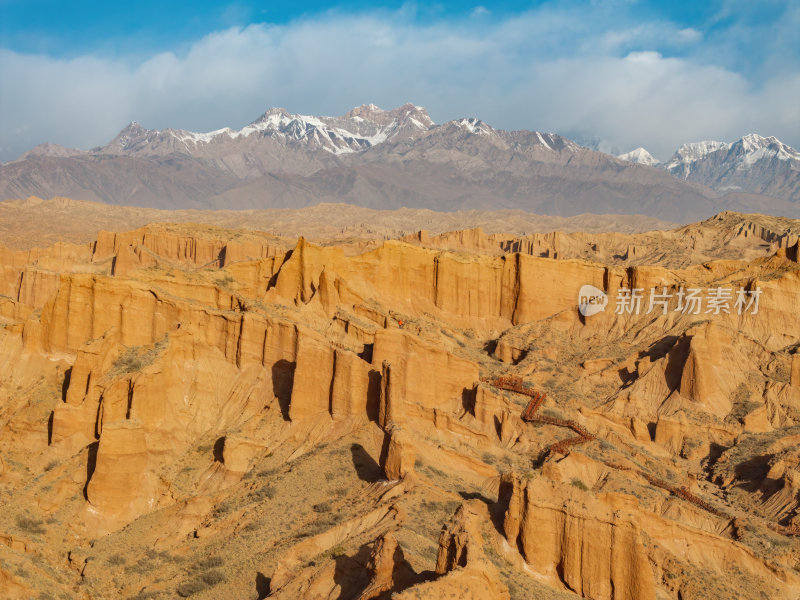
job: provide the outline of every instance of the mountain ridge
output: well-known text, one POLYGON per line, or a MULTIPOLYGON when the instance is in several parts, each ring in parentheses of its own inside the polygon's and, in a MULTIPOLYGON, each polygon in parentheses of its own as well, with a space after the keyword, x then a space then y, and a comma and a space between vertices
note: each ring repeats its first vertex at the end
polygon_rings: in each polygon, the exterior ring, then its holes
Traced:
MULTIPOLYGON (((272 108, 241 129, 222 128, 205 134, 176 129, 147 129, 133 121, 105 146, 82 151, 45 143, 0 167, 0 199, 65 196, 116 204, 171 208, 258 208, 306 206, 320 202, 342 202, 383 209, 406 207, 442 210, 509 208, 562 216, 591 212, 640 213, 674 222, 688 222, 726 209, 800 215, 796 201, 800 180, 792 170, 795 150, 769 138, 752 138, 750 146, 767 139, 767 147, 750 166, 750 173, 757 173, 758 185, 737 172, 710 181, 704 170, 693 167, 684 179, 664 170, 635 164, 582 146, 558 134, 524 130, 510 131, 497 129, 477 118, 461 118, 436 125, 423 108, 409 103, 389 111, 367 103, 336 118, 291 114, 283 108, 272 108), (790 166, 781 178, 764 185, 770 169, 790 166)), ((749 146, 731 156, 753 156, 749 146)), ((704 155, 721 161, 725 158, 708 151, 704 155)))
POLYGON ((682 144, 667 161, 660 162, 642 147, 618 156, 621 160, 662 168, 679 179, 700 183, 718 191, 739 190, 793 200, 800 199, 800 152, 774 137, 750 133, 731 143, 712 140, 707 140, 682 144))

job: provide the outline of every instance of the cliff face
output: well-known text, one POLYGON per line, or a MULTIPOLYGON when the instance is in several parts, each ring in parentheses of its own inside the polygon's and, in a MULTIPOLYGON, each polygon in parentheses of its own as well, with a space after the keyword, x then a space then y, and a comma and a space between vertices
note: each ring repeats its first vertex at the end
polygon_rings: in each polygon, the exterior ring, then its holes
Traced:
POLYGON ((534 478, 523 482, 513 474, 503 477, 508 502, 503 521, 504 534, 510 545, 518 547, 529 566, 555 584, 559 583, 582 597, 596 599, 624 599, 657 598, 659 577, 674 587, 672 591, 691 597, 702 597, 701 590, 695 590, 675 576, 673 569, 687 561, 706 570, 710 588, 727 576, 731 565, 768 587, 781 580, 790 589, 796 589, 800 581, 795 573, 765 565, 746 548, 730 539, 728 531, 718 523, 703 523, 688 511, 679 519, 675 519, 676 506, 668 500, 659 511, 646 510, 635 497, 616 494, 594 494, 557 480, 534 478))
POLYGON ((640 533, 632 518, 613 505, 591 497, 583 498, 583 503, 569 498, 578 494, 575 490, 559 489, 558 484, 545 481, 513 482, 513 490, 505 516, 504 531, 510 544, 518 546, 526 561, 533 569, 549 578, 562 582, 571 590, 583 597, 598 600, 621 599, 655 599, 656 595, 654 576, 643 545, 640 533))
MULTIPOLYGON (((44 557, 66 580, 89 582, 88 598, 147 591, 183 594, 198 586, 210 594, 284 597, 453 597, 510 598, 569 593, 593 599, 730 597, 731 590, 764 590, 773 598, 792 598, 800 589, 797 575, 796 426, 799 421, 800 270, 785 250, 750 261, 718 261, 676 269, 644 265, 625 268, 581 260, 455 252, 392 241, 360 255, 299 240, 291 250, 269 239, 225 237, 220 230, 161 225, 122 234, 102 234, 95 244, 0 254, 3 294, 0 298, 0 430, 9 447, 0 457, 0 481, 24 502, 0 520, 10 566, 32 570, 30 554, 44 557), (711 312, 651 311, 615 311, 616 296, 623 288, 718 288, 761 290, 759 312, 711 312), (589 283, 608 294, 609 306, 600 314, 584 317, 577 310, 578 290, 589 283), (132 568, 113 577, 91 557, 121 555, 132 568), (212 555, 238 557, 214 566, 198 562, 212 555)), ((60 584, 47 572, 23 581, 11 570, 1 575, 20 590, 60 584)))

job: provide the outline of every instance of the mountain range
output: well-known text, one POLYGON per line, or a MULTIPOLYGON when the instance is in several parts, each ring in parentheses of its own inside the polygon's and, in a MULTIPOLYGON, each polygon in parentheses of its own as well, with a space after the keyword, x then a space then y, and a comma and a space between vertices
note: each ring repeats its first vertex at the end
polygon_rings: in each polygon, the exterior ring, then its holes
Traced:
POLYGON ((705 141, 683 144, 668 161, 661 163, 642 147, 617 157, 635 163, 662 168, 678 178, 703 184, 721 192, 733 190, 762 194, 794 201, 800 200, 800 152, 774 137, 764 137, 757 134, 749 134, 732 143, 705 141))
POLYGON ((357 107, 340 117, 318 117, 293 114, 275 107, 239 131, 226 128, 206 133, 172 129, 153 130, 132 122, 106 145, 86 151, 45 143, 0 166, 0 199, 64 196, 113 204, 166 208, 293 208, 325 202, 342 202, 379 209, 426 208, 435 210, 518 209, 561 217, 592 212, 642 214, 675 222, 687 222, 725 209, 800 216, 800 154, 776 139, 750 135, 734 143, 710 142, 683 145, 668 163, 660 164, 643 149, 617 157, 588 149, 560 135, 530 131, 504 131, 473 117, 435 124, 423 107, 408 104, 389 111, 370 104, 357 107))

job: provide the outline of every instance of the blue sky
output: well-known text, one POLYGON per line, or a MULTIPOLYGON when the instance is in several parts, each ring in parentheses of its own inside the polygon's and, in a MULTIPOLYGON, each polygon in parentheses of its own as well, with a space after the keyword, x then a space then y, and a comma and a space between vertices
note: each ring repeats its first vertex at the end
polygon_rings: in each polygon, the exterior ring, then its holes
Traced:
POLYGON ((131 3, 37 0, 0 0, 0 160, 10 160, 38 143, 49 141, 82 149, 105 143, 131 119, 151 128, 175 127, 203 131, 245 125, 273 105, 308 114, 341 114, 353 106, 373 102, 388 109, 409 101, 426 107, 436 121, 475 115, 500 128, 554 131, 610 151, 626 151, 642 145, 664 160, 681 142, 712 138, 730 141, 752 131, 775 136, 792 145, 800 146, 800 3, 791 0, 682 2, 595 0, 558 2, 430 3, 314 2, 297 5, 243 1, 231 3, 139 0, 131 3))

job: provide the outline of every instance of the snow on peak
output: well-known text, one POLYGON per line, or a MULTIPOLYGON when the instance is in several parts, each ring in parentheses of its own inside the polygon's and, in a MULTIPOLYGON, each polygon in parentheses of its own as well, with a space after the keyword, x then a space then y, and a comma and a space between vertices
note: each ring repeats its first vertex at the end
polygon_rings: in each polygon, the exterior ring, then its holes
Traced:
POLYGON ((740 168, 747 167, 764 158, 776 158, 779 160, 800 160, 800 152, 793 148, 783 143, 774 136, 766 137, 753 133, 744 136, 739 140, 731 145, 731 153, 735 152, 739 157, 740 168))
POLYGON ((707 141, 685 144, 680 147, 664 167, 673 174, 687 178, 694 168, 694 164, 713 155, 721 157, 715 159, 738 170, 747 170, 763 160, 773 159, 788 161, 800 161, 800 152, 782 142, 773 136, 767 137, 752 133, 744 136, 735 142, 729 143, 714 141, 707 141))
POLYGON ((226 128, 207 133, 196 133, 176 130, 173 134, 183 145, 209 143, 221 136, 231 139, 246 138, 252 135, 267 136, 281 141, 301 143, 337 154, 349 153, 362 151, 395 137, 406 137, 426 130, 434 124, 424 108, 408 104, 390 111, 384 110, 373 104, 365 104, 350 111, 342 117, 320 117, 298 114, 291 114, 283 108, 271 108, 250 124, 237 131, 226 128))
POLYGON ((617 156, 620 159, 629 162, 651 166, 655 166, 660 162, 645 149, 643 147, 639 147, 634 150, 617 156))
POLYGON ((670 162, 678 161, 684 163, 690 163, 699 160, 712 153, 722 149, 727 150, 730 145, 724 142, 708 140, 683 144, 676 152, 670 162))
POLYGON ((468 118, 463 118, 452 122, 457 127, 465 130, 472 134, 481 135, 491 135, 495 132, 492 128, 481 120, 473 117, 468 118))
POLYGON ((125 128, 120 131, 116 138, 109 143, 107 148, 116 151, 121 151, 130 150, 148 143, 159 134, 159 130, 148 130, 136 121, 131 121, 125 128))
POLYGON ((434 123, 426 111, 423 107, 416 106, 410 103, 408 103, 390 111, 382 109, 374 104, 366 104, 352 109, 339 119, 344 120, 366 121, 381 126, 387 126, 394 122, 399 122, 405 125, 409 125, 422 130, 430 128, 434 123))

